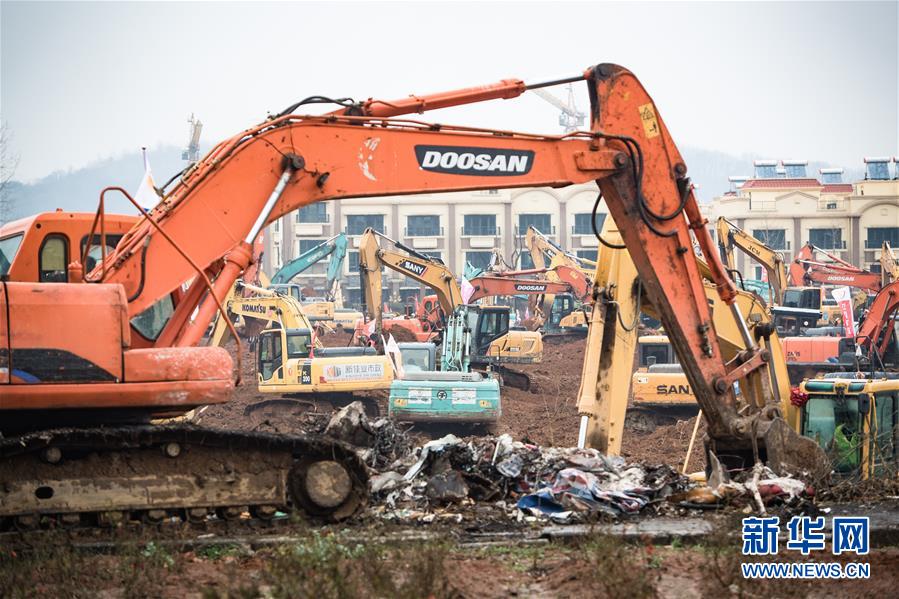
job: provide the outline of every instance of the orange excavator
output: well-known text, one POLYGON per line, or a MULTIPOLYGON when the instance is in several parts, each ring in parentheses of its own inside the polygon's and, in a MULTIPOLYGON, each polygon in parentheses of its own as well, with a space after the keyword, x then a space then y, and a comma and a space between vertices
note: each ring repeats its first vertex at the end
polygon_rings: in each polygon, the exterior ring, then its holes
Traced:
MULTIPOLYGON (((56 519, 66 523, 93 515, 108 523, 139 515, 154 520, 171 511, 199 518, 216 509, 226 518, 248 505, 261 516, 294 507, 336 519, 354 512, 364 498, 365 473, 351 448, 324 438, 213 431, 186 426, 160 427, 146 424, 148 417, 181 414, 199 405, 228 401, 233 389, 231 357, 221 348, 197 346, 230 288, 251 262, 252 244, 262 228, 284 214, 314 202, 343 198, 539 186, 559 187, 596 180, 640 276, 647 301, 655 307, 707 421, 709 454, 753 453, 781 473, 811 467, 803 442, 782 419, 782 399, 771 391, 770 352, 743 326, 746 349, 729 361, 724 360, 693 249, 696 237, 722 301, 742 324, 735 288, 717 256, 687 176, 687 167, 648 93, 633 74, 618 65, 601 64, 573 77, 530 85, 514 78, 491 85, 392 101, 307 98, 226 140, 162 188, 163 197, 90 272, 84 272, 85 253, 68 267, 68 283, 6 282, 0 286, 0 412, 4 436, 0 444, 0 519, 25 527, 56 519), (433 124, 395 116, 520 95, 530 88, 584 81, 590 98, 591 131, 552 136, 433 124), (338 111, 318 116, 295 113, 325 101, 339 104, 338 111), (187 285, 176 306, 168 298, 187 285)), ((96 231, 105 247, 103 200, 121 187, 101 191, 96 231)))
POLYGON ((850 263, 811 244, 806 244, 797 254, 790 266, 790 284, 794 286, 803 286, 812 283, 820 284, 848 286, 875 293, 881 289, 881 275, 861 269, 850 263), (832 262, 826 263, 814 260, 817 253, 822 254, 832 262))
POLYGON ((544 335, 568 336, 573 335, 586 336, 586 316, 581 326, 565 326, 566 317, 581 310, 583 302, 591 302, 592 284, 587 276, 579 269, 563 265, 557 265, 552 268, 539 268, 515 271, 485 272, 471 278, 468 282, 475 288, 469 300, 473 302, 485 297, 525 295, 534 298, 533 304, 534 320, 538 327, 543 329, 544 335), (542 279, 528 278, 535 275, 542 279))
POLYGON ((899 324, 896 319, 899 309, 899 281, 893 281, 882 288, 874 298, 860 327, 856 336, 856 344, 868 351, 868 357, 873 367, 879 367, 884 370, 888 363, 895 364, 899 363, 899 356, 896 350, 896 340, 899 334, 896 329, 899 324), (891 352, 891 341, 893 344, 891 352))

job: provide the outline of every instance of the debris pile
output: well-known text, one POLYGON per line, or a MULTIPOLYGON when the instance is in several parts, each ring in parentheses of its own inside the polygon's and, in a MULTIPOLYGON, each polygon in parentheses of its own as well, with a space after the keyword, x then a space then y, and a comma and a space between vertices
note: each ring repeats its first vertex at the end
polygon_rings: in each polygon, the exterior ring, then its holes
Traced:
POLYGON ((375 514, 388 519, 430 522, 440 517, 462 521, 462 507, 489 504, 497 515, 518 520, 544 518, 557 522, 581 521, 603 515, 615 518, 639 513, 673 493, 686 490, 689 481, 667 466, 646 467, 626 464, 622 458, 609 458, 592 449, 546 448, 514 441, 509 435, 463 439, 452 435, 431 441, 395 461, 370 479, 375 514))
POLYGON ((369 483, 372 497, 370 514, 385 519, 406 522, 456 521, 490 518, 503 522, 547 520, 559 523, 590 521, 600 517, 617 518, 646 514, 653 515, 676 508, 705 509, 727 506, 763 512, 767 506, 796 503, 814 492, 798 479, 779 477, 761 465, 745 473, 742 480, 731 480, 723 470, 715 469, 710 484, 678 474, 671 466, 628 463, 624 458, 606 456, 593 449, 545 447, 513 440, 511 436, 461 438, 450 434, 413 449, 406 432, 387 419, 368 421, 360 404, 353 403, 338 412, 327 426, 328 433, 357 446, 372 472, 369 483))

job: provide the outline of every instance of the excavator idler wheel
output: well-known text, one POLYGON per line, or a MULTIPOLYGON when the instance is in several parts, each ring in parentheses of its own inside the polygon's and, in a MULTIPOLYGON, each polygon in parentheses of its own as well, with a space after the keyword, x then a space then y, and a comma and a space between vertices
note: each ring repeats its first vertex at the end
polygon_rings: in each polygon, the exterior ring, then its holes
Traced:
POLYGON ((163 445, 163 454, 170 458, 174 458, 178 457, 181 453, 181 447, 178 443, 170 442, 163 445))
POLYGON ((52 446, 44 449, 41 453, 41 457, 44 462, 51 464, 56 464, 60 462, 62 458, 62 451, 57 447, 52 447, 52 446))
POLYGON ((300 505, 312 516, 322 516, 335 521, 349 516, 355 511, 358 502, 352 497, 353 485, 351 475, 343 465, 333 460, 320 460, 299 463, 291 470, 290 485, 293 496, 300 505))

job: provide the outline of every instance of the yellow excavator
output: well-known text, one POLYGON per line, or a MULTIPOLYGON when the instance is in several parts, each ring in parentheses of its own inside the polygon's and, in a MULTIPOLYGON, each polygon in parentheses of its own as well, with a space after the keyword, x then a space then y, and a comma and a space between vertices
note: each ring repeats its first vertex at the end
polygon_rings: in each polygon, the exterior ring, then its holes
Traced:
MULTIPOLYGON (((570 254, 533 226, 529 226, 525 236, 525 246, 531 257, 535 269, 547 269, 546 257, 550 259, 548 270, 545 276, 548 281, 560 282, 560 277, 553 271, 559 266, 566 266, 580 271, 588 277, 592 277, 596 267, 596 262, 570 254)), ((563 316, 556 322, 551 322, 551 332, 557 331, 576 330, 586 327, 587 319, 584 310, 567 310, 568 313, 563 316)), ((541 308, 542 314, 551 314, 554 305, 555 295, 548 294, 543 296, 543 304, 541 308)))
MULTIPOLYGON (((791 390, 784 353, 768 310, 753 292, 738 291, 736 299, 737 310, 730 310, 720 298, 705 262, 697 258, 712 316, 712 324, 721 343, 723 357, 737 372, 743 367, 749 341, 761 346, 764 365, 757 379, 743 379, 736 390, 737 410, 743 414, 778 409, 788 427, 809 440, 782 453, 776 440, 788 434, 784 431, 770 431, 767 445, 759 457, 777 471, 798 474, 796 464, 804 463, 806 472, 813 480, 824 480, 834 469, 838 474, 867 477, 881 471, 887 463, 895 466, 898 456, 893 433, 899 412, 899 380, 869 380, 859 373, 834 373, 825 378, 806 381, 799 390, 791 390)), ((637 321, 641 309, 654 317, 654 307, 644 301, 636 270, 626 250, 622 249, 616 225, 609 219, 605 220, 595 279, 594 299, 578 401, 581 418, 578 440, 579 447, 593 447, 614 456, 620 453, 637 338, 637 321)), ((714 441, 706 439, 706 445, 726 467, 745 469, 756 457, 752 451, 715 452, 714 441)), ((676 346, 681 340, 675 337, 670 341, 676 346)))
POLYGON ((266 326, 258 334, 256 345, 256 363, 258 390, 263 393, 292 394, 352 394, 357 392, 389 388, 394 376, 392 362, 388 356, 377 354, 374 349, 357 347, 324 348, 318 339, 313 321, 305 314, 301 303, 290 295, 282 294, 270 289, 239 283, 255 295, 248 297, 233 297, 227 300, 226 306, 228 313, 241 316, 248 321, 262 322, 266 326))
MULTIPOLYGON (((365 301, 363 309, 374 321, 374 331, 381 331, 382 310, 381 305, 382 289, 381 270, 382 266, 405 275, 435 291, 440 310, 426 315, 435 329, 443 329, 449 316, 465 304, 460 286, 452 272, 440 261, 421 253, 369 228, 364 233, 359 242, 359 270, 365 301), (387 250, 380 247, 379 238, 385 239, 400 251, 387 250)), ((536 363, 542 361, 543 343, 540 334, 536 332, 510 329, 510 309, 505 306, 491 306, 469 305, 467 309, 467 325, 471 330, 471 349, 469 353, 472 370, 498 370, 504 384, 527 390, 530 386, 530 378, 524 373, 508 368, 507 364, 536 363)))

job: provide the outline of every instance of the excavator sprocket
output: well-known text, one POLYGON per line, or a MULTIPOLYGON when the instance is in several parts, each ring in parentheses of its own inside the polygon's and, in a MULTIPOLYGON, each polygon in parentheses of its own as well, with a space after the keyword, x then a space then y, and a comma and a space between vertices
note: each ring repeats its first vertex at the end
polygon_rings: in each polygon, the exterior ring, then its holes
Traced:
POLYGON ((137 425, 107 428, 48 430, 0 439, 0 528, 31 529, 55 522, 67 525, 89 525, 186 514, 189 519, 202 519, 212 514, 235 513, 243 510, 272 515, 279 511, 297 511, 315 519, 334 521, 352 516, 367 500, 367 477, 365 467, 351 447, 325 437, 214 430, 188 425, 164 426, 137 425))

